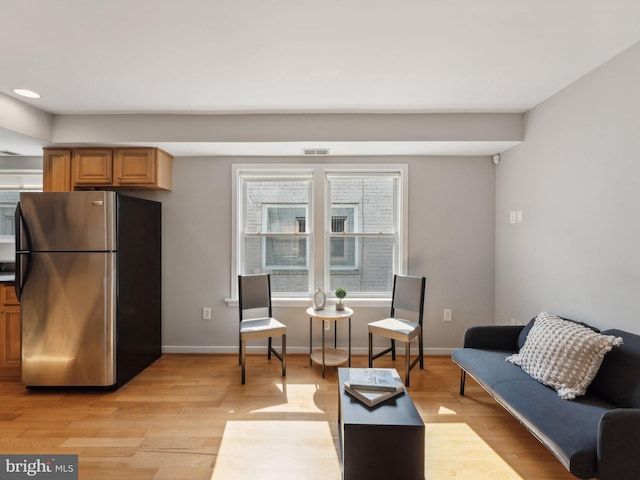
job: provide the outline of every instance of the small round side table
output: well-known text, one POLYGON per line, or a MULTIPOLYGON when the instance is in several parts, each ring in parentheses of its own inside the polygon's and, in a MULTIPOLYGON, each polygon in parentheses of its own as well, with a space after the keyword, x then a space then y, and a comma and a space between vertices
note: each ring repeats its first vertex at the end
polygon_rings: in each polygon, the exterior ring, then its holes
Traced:
POLYGON ((322 376, 324 379, 326 366, 336 366, 348 362, 348 366, 351 367, 351 319, 353 312, 352 308, 346 307, 342 310, 336 310, 335 305, 333 305, 317 311, 313 307, 309 307, 306 312, 310 319, 310 366, 314 362, 322 366, 322 376), (337 348, 337 328, 334 328, 334 348, 326 348, 325 343, 325 334, 324 321, 335 322, 348 319, 348 352, 337 348), (315 350, 313 348, 313 342, 312 329, 314 320, 322 320, 322 347, 315 350))

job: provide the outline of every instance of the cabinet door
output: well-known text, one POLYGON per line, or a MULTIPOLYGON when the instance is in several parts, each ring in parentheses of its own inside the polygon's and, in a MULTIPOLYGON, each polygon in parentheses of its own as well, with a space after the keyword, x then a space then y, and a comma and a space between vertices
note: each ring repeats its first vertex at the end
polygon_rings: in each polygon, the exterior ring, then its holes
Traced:
POLYGON ((115 159, 114 163, 115 177, 115 184, 124 186, 129 185, 152 185, 156 183, 156 156, 157 150, 150 148, 132 148, 130 149, 115 149, 115 159))
POLYGON ((113 183, 113 151, 110 149, 79 149, 73 150, 72 157, 72 163, 74 186, 86 186, 109 185, 113 183))
POLYGON ((50 192, 61 192, 72 191, 71 172, 71 151, 62 149, 44 149, 43 170, 43 191, 50 192))
POLYGON ((0 285, 0 377, 9 377, 16 378, 20 376, 21 358, 21 324, 20 307, 12 285, 0 285), (6 298, 11 305, 7 305, 6 298))
POLYGON ((19 306, 20 304, 15 291, 14 287, 9 285, 4 285, 1 291, 0 299, 0 303, 7 305, 19 306))
POLYGON ((2 329, 5 336, 3 343, 4 349, 3 355, 0 361, 0 368, 3 370, 8 368, 17 373, 19 371, 21 363, 21 348, 20 325, 20 307, 6 307, 1 315, 2 319, 2 329))

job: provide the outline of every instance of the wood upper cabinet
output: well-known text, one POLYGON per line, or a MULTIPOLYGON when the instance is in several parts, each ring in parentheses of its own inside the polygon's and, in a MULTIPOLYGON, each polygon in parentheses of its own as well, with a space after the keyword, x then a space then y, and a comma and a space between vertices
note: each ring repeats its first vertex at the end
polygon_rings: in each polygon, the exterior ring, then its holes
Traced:
POLYGON ((128 190, 139 189, 172 190, 172 156, 159 148, 147 147, 116 148, 104 147, 92 148, 44 149, 44 191, 68 191, 88 189, 99 189, 128 190))
POLYGON ((154 148, 118 148, 114 150, 114 164, 115 184, 122 186, 126 186, 133 185, 141 187, 170 190, 172 186, 171 180, 172 174, 172 156, 160 149, 154 148))
POLYGON ((79 186, 88 185, 92 186, 99 185, 109 185, 113 184, 113 149, 74 149, 72 152, 72 160, 73 182, 74 186, 79 186))
POLYGON ((50 192, 64 192, 73 190, 71 172, 71 150, 67 149, 44 149, 43 164, 43 190, 50 192))
POLYGON ((21 328, 20 305, 15 293, 13 285, 3 283, 0 287, 0 377, 8 377, 17 378, 20 376, 21 359, 21 328))

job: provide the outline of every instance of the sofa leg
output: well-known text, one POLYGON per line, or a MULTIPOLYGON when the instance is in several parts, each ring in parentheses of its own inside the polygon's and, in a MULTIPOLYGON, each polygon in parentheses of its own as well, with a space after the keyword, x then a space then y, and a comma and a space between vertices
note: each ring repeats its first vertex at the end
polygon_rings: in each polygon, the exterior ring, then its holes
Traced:
POLYGON ((464 390, 465 386, 466 374, 465 370, 461 369, 460 388, 460 392, 459 392, 461 396, 464 396, 464 390))

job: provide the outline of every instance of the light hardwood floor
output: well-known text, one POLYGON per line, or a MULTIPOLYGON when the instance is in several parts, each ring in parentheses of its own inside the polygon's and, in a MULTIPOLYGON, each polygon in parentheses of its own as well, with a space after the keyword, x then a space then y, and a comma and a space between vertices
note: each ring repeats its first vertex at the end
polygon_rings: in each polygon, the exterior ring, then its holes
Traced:
MULTIPOLYGON (((0 380, 0 454, 79 454, 79 479, 176 480, 299 479, 339 480, 340 472, 337 450, 337 369, 329 366, 324 380, 317 365, 310 367, 307 355, 288 355, 287 377, 283 381, 278 360, 252 355, 247 358, 247 385, 241 385, 237 355, 172 355, 164 356, 127 384, 114 392, 92 392, 28 391, 14 381, 0 380)), ((459 370, 448 357, 425 357, 425 370, 413 369, 409 391, 425 423, 425 478, 429 480, 450 479, 574 479, 542 445, 469 378, 464 398, 458 394, 459 370)), ((395 365, 388 359, 379 359, 375 366, 404 368, 401 356, 395 365)), ((353 367, 366 367, 366 356, 353 358, 353 367)))

